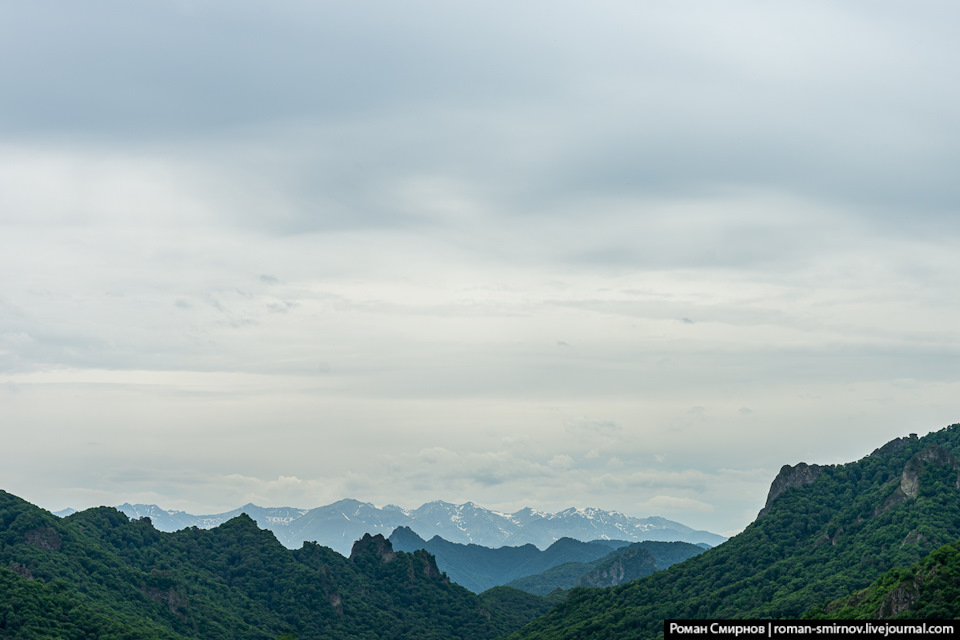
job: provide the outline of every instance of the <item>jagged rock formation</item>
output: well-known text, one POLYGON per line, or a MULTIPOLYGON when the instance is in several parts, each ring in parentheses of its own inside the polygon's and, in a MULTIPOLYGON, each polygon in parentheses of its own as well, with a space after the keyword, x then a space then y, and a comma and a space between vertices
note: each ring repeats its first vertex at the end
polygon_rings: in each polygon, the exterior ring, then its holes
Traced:
POLYGON ((886 596, 882 600, 878 612, 878 617, 882 619, 892 618, 905 611, 911 607, 919 598, 919 588, 915 582, 908 582, 900 585, 886 596))
POLYGON ((920 475, 927 466, 944 466, 951 467, 956 474, 955 488, 960 488, 960 461, 950 452, 935 444, 931 444, 913 456, 906 464, 901 475, 899 486, 882 505, 875 510, 874 515, 884 512, 906 501, 917 497, 920 486, 920 475))
POLYGON ((919 476, 924 466, 928 464, 932 465, 949 466, 958 471, 955 488, 960 488, 960 463, 955 456, 938 445, 932 444, 912 457, 905 467, 902 477, 900 489, 908 496, 912 498, 916 498, 919 487, 919 476))
POLYGON ((869 455, 874 456, 881 456, 890 454, 900 450, 901 449, 911 442, 915 442, 918 438, 917 433, 912 433, 907 436, 896 438, 876 449, 869 455))
POLYGON ((758 517, 762 517, 768 513, 774 501, 787 490, 810 484, 815 481, 822 471, 832 465, 823 466, 814 464, 810 465, 800 461, 796 466, 787 465, 783 466, 771 485, 764 508, 760 511, 758 517))
POLYGON ((365 533, 363 537, 354 543, 350 556, 350 561, 356 561, 358 556, 367 555, 371 555, 377 557, 384 563, 389 563, 396 558, 396 554, 393 550, 392 544, 380 534, 373 536, 365 533))
POLYGON ((414 581, 417 574, 421 574, 427 578, 445 584, 450 584, 450 579, 438 569, 434 556, 422 549, 400 555, 394 550, 391 542, 380 534, 374 535, 366 534, 354 544, 350 557, 350 561, 361 566, 373 559, 383 564, 389 564, 401 557, 404 562, 408 581, 414 581))
MULTIPOLYGON (((958 471, 956 488, 960 488, 960 464, 954 456, 936 444, 932 444, 911 458, 904 469, 899 489, 891 495, 887 502, 876 510, 875 514, 885 511, 910 498, 916 498, 919 485, 918 478, 924 464, 951 465, 958 471)), ((758 517, 766 516, 775 500, 788 490, 800 487, 814 482, 824 470, 834 465, 826 465, 808 464, 801 462, 794 466, 784 465, 772 483, 763 509, 759 512, 758 517)), ((917 434, 912 434, 901 438, 897 438, 874 450, 870 456, 884 456, 892 454, 917 441, 917 434)))

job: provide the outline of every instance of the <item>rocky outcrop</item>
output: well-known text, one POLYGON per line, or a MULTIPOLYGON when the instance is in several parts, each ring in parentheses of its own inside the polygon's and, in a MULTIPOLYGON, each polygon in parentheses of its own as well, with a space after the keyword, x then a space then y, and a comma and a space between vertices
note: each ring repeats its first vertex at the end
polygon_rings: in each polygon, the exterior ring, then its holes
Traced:
POLYGON ((28 580, 33 580, 34 578, 32 573, 28 567, 24 565, 17 562, 13 562, 9 568, 16 574, 28 580))
POLYGON ((416 581, 419 574, 431 580, 447 584, 451 583, 449 578, 439 570, 434 556, 426 551, 421 549, 411 553, 395 552, 390 541, 380 534, 374 535, 366 534, 355 543, 349 560, 380 573, 375 567, 384 564, 396 563, 394 567, 406 572, 408 581, 412 583, 416 581))
POLYGON ((59 551, 61 547, 62 543, 60 536, 56 530, 50 527, 41 527, 25 532, 25 541, 29 544, 39 549, 54 551, 59 551))
POLYGON ((877 611, 877 617, 881 619, 886 619, 894 617, 910 608, 919 598, 919 589, 915 581, 907 581, 902 583, 884 597, 877 611))
POLYGON ((419 563, 421 572, 428 578, 441 581, 446 583, 450 582, 449 578, 439 570, 434 556, 423 549, 415 551, 412 555, 415 563, 419 563))
POLYGON ((395 559, 397 554, 393 551, 392 544, 383 535, 379 534, 372 536, 369 534, 365 534, 362 538, 354 543, 350 556, 350 560, 355 560, 360 556, 372 556, 377 557, 384 563, 390 563, 395 559))
POLYGON ((327 595, 327 599, 338 615, 343 616, 343 609, 342 598, 340 594, 336 592, 327 595))
POLYGON ((949 466, 958 471, 955 483, 955 488, 960 488, 960 463, 954 455, 936 444, 932 444, 913 456, 905 466, 901 480, 901 489, 908 497, 916 498, 919 488, 919 475, 925 465, 949 466))
POLYGON ((187 621, 186 610, 188 602, 185 596, 176 588, 162 589, 146 586, 141 589, 141 592, 149 599, 159 604, 166 606, 170 613, 174 615, 182 621, 187 621))
POLYGON ((785 492, 791 489, 813 483, 824 469, 831 465, 822 466, 814 464, 810 465, 800 461, 796 466, 784 465, 771 485, 764 508, 759 513, 758 517, 762 517, 769 512, 774 501, 785 492))
POLYGON ((579 586, 600 587, 610 587, 619 585, 654 573, 658 568, 652 554, 646 549, 636 546, 632 546, 612 560, 603 562, 594 570, 578 579, 575 584, 579 586))
POLYGON ((956 473, 954 487, 960 489, 960 463, 954 455, 936 444, 932 444, 916 454, 907 462, 901 475, 899 485, 883 504, 876 509, 874 515, 882 513, 908 500, 916 498, 919 492, 921 474, 926 467, 931 465, 951 467, 956 473))
POLYGON ((873 456, 881 456, 893 453, 901 449, 912 441, 916 441, 918 437, 916 433, 912 433, 905 437, 897 438, 874 450, 870 455, 873 456))

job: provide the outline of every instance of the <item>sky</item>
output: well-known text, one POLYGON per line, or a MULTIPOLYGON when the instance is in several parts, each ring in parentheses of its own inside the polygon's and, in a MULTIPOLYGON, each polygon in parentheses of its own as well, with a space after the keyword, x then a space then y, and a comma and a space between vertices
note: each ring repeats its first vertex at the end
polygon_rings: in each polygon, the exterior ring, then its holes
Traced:
POLYGON ((310 508, 348 498, 412 508, 436 499, 497 509, 592 507, 665 517, 723 534, 740 530, 755 518, 782 464, 853 462, 893 438, 960 423, 960 82, 959 4, 948 2, 626 2, 249 1, 0 0, 0 427, 4 443, 0 487, 48 509, 134 502, 209 514, 247 504, 310 508))

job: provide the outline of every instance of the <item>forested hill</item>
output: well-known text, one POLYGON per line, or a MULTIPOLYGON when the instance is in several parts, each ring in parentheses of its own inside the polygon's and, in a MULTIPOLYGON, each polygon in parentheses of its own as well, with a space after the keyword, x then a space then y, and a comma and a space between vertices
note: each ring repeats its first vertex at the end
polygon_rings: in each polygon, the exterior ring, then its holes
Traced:
POLYGON ((960 619, 960 541, 939 547, 921 560, 908 568, 892 568, 868 587, 851 595, 823 605, 809 612, 811 617, 837 619, 897 618, 960 619))
POLYGON ((192 528, 173 533, 160 533, 146 520, 131 521, 116 509, 103 507, 80 512, 61 519, 10 494, 0 491, 0 638, 98 640, 147 638, 169 640, 232 638, 274 640, 278 638, 319 639, 441 639, 486 640, 515 629, 549 606, 541 598, 513 590, 503 590, 487 600, 449 582, 427 552, 396 553, 382 536, 366 536, 356 544, 349 560, 328 548, 307 542, 298 550, 285 549, 270 532, 259 529, 249 517, 239 516, 210 531, 192 528))
MULTIPOLYGON (((512 636, 513 640, 571 638, 655 638, 662 635, 662 621, 666 618, 800 617, 827 602, 865 588, 892 568, 909 568, 940 546, 960 540, 960 425, 954 425, 921 438, 914 436, 894 440, 859 461, 842 465, 785 467, 771 489, 771 495, 763 514, 739 535, 701 555, 640 580, 610 589, 575 589, 566 601, 512 636)), ((948 563, 957 555, 942 552, 948 563)))

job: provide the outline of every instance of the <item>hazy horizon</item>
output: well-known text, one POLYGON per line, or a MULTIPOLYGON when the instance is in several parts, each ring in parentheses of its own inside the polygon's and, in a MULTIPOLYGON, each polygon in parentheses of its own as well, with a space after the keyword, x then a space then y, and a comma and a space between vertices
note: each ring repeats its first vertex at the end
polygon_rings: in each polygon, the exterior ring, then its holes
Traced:
POLYGON ((129 502, 209 514, 246 504, 320 506, 348 497, 376 504, 470 501, 500 511, 594 507, 641 517, 659 515, 708 532, 735 532, 753 520, 782 464, 853 462, 894 438, 960 423, 960 304, 957 299, 960 186, 960 89, 949 79, 960 50, 954 31, 960 7, 946 3, 626 3, 413 3, 97 2, 0 3, 0 286, 0 421, 8 454, 0 470, 0 488, 52 510, 129 502))

